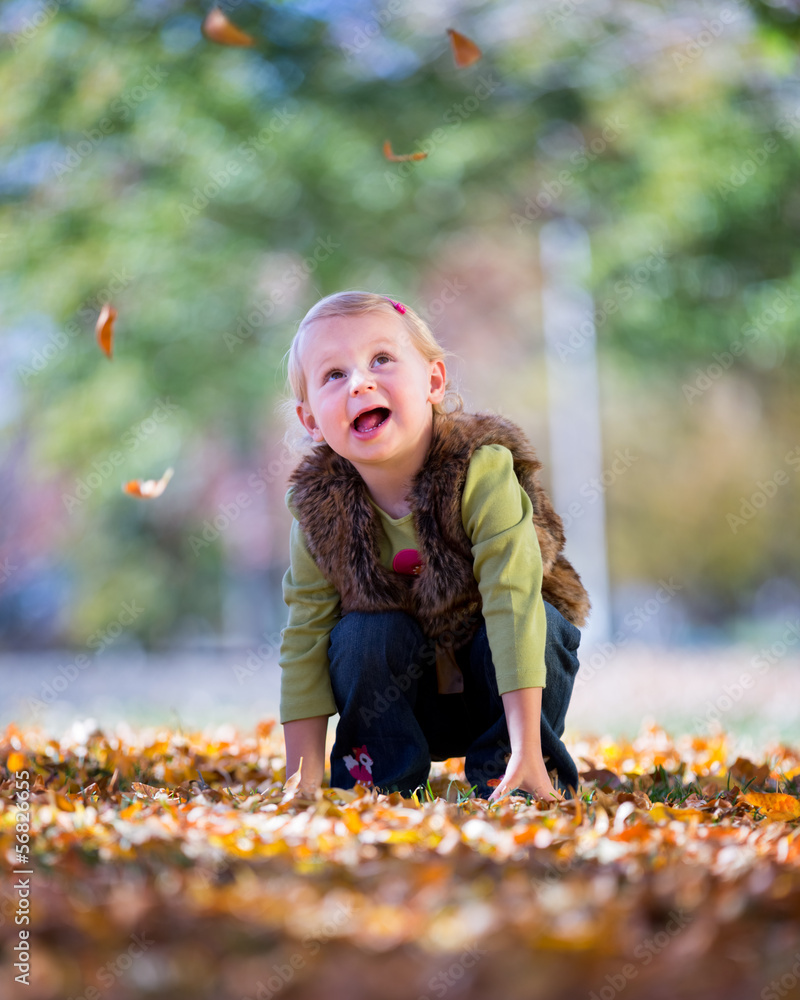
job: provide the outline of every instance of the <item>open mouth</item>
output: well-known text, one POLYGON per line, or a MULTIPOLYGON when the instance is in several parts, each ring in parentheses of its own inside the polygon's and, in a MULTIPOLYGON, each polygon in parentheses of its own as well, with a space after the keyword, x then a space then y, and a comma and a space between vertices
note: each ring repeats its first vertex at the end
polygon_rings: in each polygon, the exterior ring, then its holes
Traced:
POLYGON ((388 419, 391 411, 385 407, 377 407, 360 414, 353 422, 353 429, 361 434, 378 428, 388 419))

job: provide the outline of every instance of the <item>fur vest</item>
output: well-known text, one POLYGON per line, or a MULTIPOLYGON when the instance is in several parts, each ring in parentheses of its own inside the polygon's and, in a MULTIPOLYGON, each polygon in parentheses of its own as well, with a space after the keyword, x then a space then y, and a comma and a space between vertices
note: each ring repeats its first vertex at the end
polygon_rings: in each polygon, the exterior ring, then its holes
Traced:
POLYGON ((484 444, 500 444, 511 450, 518 479, 530 498, 543 564, 542 596, 574 625, 583 628, 591 604, 575 569, 561 553, 565 540, 562 522, 537 477, 541 464, 522 430, 510 420, 490 412, 434 414, 429 452, 407 495, 420 548, 421 572, 398 572, 380 564, 381 517, 368 501, 367 485, 355 467, 324 443, 317 445, 289 476, 295 508, 310 552, 323 575, 340 593, 341 612, 403 610, 415 617, 426 637, 436 642, 439 686, 455 691, 464 689, 452 653, 470 641, 481 622, 481 595, 474 574, 470 540, 462 525, 461 500, 472 452, 484 444), (439 658, 442 649, 449 650, 449 665, 439 658))

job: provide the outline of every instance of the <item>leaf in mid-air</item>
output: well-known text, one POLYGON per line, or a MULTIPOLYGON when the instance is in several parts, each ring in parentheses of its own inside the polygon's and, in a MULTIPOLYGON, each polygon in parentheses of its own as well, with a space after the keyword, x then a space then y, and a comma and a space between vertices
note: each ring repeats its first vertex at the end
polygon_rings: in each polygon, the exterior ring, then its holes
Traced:
POLYGON ((123 491, 132 495, 145 499, 151 499, 160 496, 164 491, 174 472, 173 468, 168 468, 163 475, 160 480, 132 480, 123 484, 123 491))
POLYGON ((446 29, 450 38, 453 54, 456 65, 460 68, 466 67, 478 61, 482 56, 482 51, 473 41, 464 35, 452 29, 446 29))
POLYGON ((392 162, 418 161, 426 158, 428 154, 421 151, 409 154, 395 154, 392 150, 391 142, 387 139, 384 143, 383 150, 385 158, 392 162))
POLYGON ((106 355, 111 359, 114 327, 114 323, 117 315, 117 311, 109 302, 103 305, 96 324, 96 337, 99 345, 106 355))
POLYGON ((255 45, 255 39, 235 26, 219 8, 214 7, 208 12, 201 26, 201 31, 206 38, 221 45, 249 47, 255 45))

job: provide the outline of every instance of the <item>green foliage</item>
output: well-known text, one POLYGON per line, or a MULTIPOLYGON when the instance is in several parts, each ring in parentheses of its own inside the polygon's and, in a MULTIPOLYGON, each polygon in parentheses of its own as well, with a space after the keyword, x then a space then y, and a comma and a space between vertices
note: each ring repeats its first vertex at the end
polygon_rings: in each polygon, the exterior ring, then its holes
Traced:
MULTIPOLYGON (((137 596, 150 609, 132 628, 144 641, 163 641, 185 615, 198 615, 218 628, 224 560, 219 544, 195 557, 186 540, 203 518, 198 508, 204 470, 186 467, 202 441, 217 437, 244 460, 255 453, 283 387, 283 359, 299 318, 319 296, 349 286, 385 291, 428 308, 419 290, 449 234, 488 232, 510 245, 533 240, 549 218, 571 215, 590 232, 593 254, 591 284, 598 310, 608 301, 618 309, 595 316, 603 357, 643 378, 655 371, 681 382, 760 318, 777 291, 800 288, 798 269, 800 108, 788 84, 796 62, 797 18, 783 7, 734 5, 736 19, 711 40, 666 41, 677 12, 642 3, 636 18, 568 3, 554 5, 543 22, 539 8, 475 3, 464 7, 456 26, 481 44, 485 57, 469 69, 456 70, 440 18, 417 6, 385 21, 341 4, 225 3, 230 17, 258 40, 253 49, 221 47, 199 34, 206 5, 185 0, 159 4, 74 1, 31 32, 17 26, 0 49, 2 157, 17 166, 0 193, 0 316, 15 340, 17 417, 5 434, 25 433, 38 474, 59 476, 67 492, 113 451, 123 451, 125 463, 69 515, 61 546, 77 580, 70 638, 75 642, 113 617, 121 601, 137 596), (169 464, 178 470, 167 503, 142 509, 118 492, 121 479, 158 477, 169 464), (97 350, 92 329, 101 304, 110 298, 119 312, 113 362, 97 350), (164 400, 175 408, 156 432, 124 443, 164 400), (386 163, 381 150, 388 137, 397 152, 430 149, 427 160, 411 164, 386 163), (69 342, 39 371, 31 361, 58 333, 69 342), (659 263, 646 264, 655 247, 666 251, 659 263)), ((759 379, 780 364, 796 375, 799 331, 791 310, 748 346, 736 365, 743 378, 759 379)), ((739 579, 758 577, 761 562, 740 563, 739 579)))

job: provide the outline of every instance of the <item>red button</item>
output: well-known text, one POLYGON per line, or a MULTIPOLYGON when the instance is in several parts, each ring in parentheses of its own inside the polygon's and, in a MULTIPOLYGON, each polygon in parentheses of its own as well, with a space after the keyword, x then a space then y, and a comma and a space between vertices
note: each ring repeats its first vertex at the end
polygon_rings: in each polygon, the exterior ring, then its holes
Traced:
POLYGON ((399 573, 409 575, 415 575, 421 572, 423 565, 420 553, 415 549, 404 549, 397 552, 393 559, 392 566, 393 570, 399 573))

